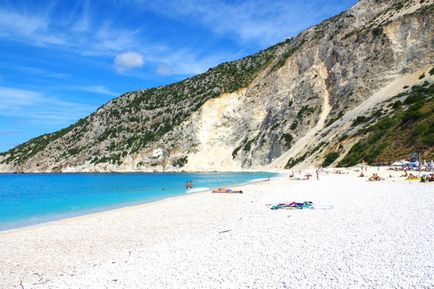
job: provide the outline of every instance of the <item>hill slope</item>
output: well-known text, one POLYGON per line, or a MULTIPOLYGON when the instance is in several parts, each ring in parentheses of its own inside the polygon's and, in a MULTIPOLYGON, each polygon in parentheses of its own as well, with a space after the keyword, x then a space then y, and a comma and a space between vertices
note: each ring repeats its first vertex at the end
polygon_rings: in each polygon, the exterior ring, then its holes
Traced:
POLYGON ((127 93, 111 101, 86 118, 63 130, 35 138, 0 155, 0 172, 101 171, 229 170, 278 168, 323 164, 324 157, 331 164, 353 164, 363 158, 373 163, 392 160, 416 149, 424 150, 428 158, 432 152, 432 120, 432 84, 434 80, 432 73, 434 54, 433 43, 434 1, 386 1, 362 0, 349 10, 303 32, 297 36, 243 59, 222 64, 202 74, 171 85, 127 93), (371 143, 379 125, 375 124, 381 117, 384 122, 386 117, 394 118, 393 124, 383 130, 384 136, 375 140, 375 146, 366 148, 362 143, 371 143), (423 115, 408 124, 401 122, 406 113, 410 114, 416 111, 423 115), (417 109, 405 101, 410 96, 417 97, 418 92, 426 96, 419 99, 417 109), (393 106, 390 101, 398 99, 405 104, 393 106), (354 153, 366 150, 368 155, 354 153), (412 141, 415 132, 416 142, 412 141))

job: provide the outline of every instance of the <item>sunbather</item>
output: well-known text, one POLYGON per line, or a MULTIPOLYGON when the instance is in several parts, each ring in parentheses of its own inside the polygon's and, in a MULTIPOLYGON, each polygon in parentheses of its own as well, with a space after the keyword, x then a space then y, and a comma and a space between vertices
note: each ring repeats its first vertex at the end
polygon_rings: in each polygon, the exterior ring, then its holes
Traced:
POLYGON ((418 177, 417 176, 412 174, 413 173, 410 173, 407 178, 407 180, 417 180, 420 178, 418 177))
POLYGON ((422 176, 420 181, 423 182, 434 182, 434 174, 429 174, 431 175, 426 175, 422 176))
POLYGON ((377 175, 379 174, 374 173, 373 174, 369 179, 369 181, 378 181, 385 180, 377 175))
POLYGON ((211 192, 214 193, 238 193, 242 194, 244 192, 241 190, 236 191, 231 189, 225 188, 217 188, 219 189, 215 189, 211 192))

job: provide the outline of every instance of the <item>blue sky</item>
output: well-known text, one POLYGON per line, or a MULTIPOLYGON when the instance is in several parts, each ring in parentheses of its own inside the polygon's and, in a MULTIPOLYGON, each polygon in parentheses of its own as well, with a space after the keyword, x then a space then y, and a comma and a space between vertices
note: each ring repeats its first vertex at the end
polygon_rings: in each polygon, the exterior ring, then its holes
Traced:
POLYGON ((357 0, 276 0, 272 1, 262 0, 241 1, 237 0, 204 1, 194 0, 78 0, 74 1, 64 0, 51 1, 39 0, 0 0, 0 151, 5 151, 33 137, 62 128, 89 114, 111 99, 125 92, 172 83, 202 72, 224 61, 235 60, 270 46, 352 6, 357 0))

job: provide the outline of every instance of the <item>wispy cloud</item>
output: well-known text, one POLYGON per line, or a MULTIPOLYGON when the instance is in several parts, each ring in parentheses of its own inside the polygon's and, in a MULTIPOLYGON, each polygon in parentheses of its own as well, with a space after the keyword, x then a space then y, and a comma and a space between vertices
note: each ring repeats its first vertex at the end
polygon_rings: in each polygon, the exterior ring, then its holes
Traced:
POLYGON ((172 67, 166 64, 162 64, 158 65, 156 70, 156 74, 163 76, 170 75, 172 75, 174 72, 172 67))
POLYGON ((114 64, 118 72, 121 73, 125 72, 127 70, 138 68, 142 67, 144 64, 144 58, 142 54, 135 52, 127 52, 119 54, 114 58, 114 64))
POLYGON ((22 118, 26 119, 32 123, 56 123, 65 124, 84 116, 94 110, 94 107, 88 105, 60 100, 60 99, 46 96, 34 91, 1 86, 0 87, 0 115, 3 116, 22 118))
POLYGON ((137 47, 140 41, 137 35, 138 29, 130 29, 118 27, 114 27, 110 19, 96 23, 92 15, 89 1, 84 1, 81 5, 81 12, 79 16, 75 15, 75 11, 69 12, 72 14, 60 16, 48 9, 39 11, 35 8, 31 9, 32 13, 27 13, 26 11, 0 8, 0 37, 25 42, 29 44, 42 46, 51 45, 69 49, 85 55, 113 55, 119 52, 137 47))
POLYGON ((51 78, 65 79, 69 77, 69 74, 61 72, 52 72, 48 70, 40 68, 38 68, 27 66, 19 66, 21 67, 12 68, 14 69, 27 74, 32 75, 41 76, 51 78))
POLYGON ((95 93, 100 94, 112 96, 117 96, 121 94, 119 93, 114 91, 102 85, 92 85, 88 86, 77 86, 73 87, 73 89, 95 93))
POLYGON ((23 132, 11 130, 0 130, 0 136, 12 136, 21 134, 23 132))
POLYGON ((224 61, 236 59, 242 56, 238 52, 234 53, 217 53, 205 55, 199 55, 198 52, 191 49, 181 49, 170 53, 165 52, 150 54, 147 55, 147 59, 157 64, 156 73, 160 75, 169 75, 173 74, 188 75, 201 73, 212 67, 217 65, 224 61))
POLYGON ((118 17, 111 15, 100 15, 99 6, 94 1, 84 0, 72 3, 73 9, 64 9, 59 14, 55 7, 60 3, 53 1, 49 9, 30 2, 18 6, 30 6, 26 9, 0 7, 0 37, 25 42, 31 45, 54 46, 83 55, 92 56, 108 57, 115 60, 115 69, 121 73, 132 67, 140 68, 143 64, 137 57, 133 66, 121 64, 126 62, 125 53, 133 51, 143 56, 147 66, 153 66, 156 75, 185 74, 192 74, 201 72, 223 61, 231 60, 243 56, 241 52, 233 53, 241 47, 259 49, 273 44, 297 33, 307 27, 345 9, 357 0, 336 1, 322 0, 311 1, 299 0, 277 0, 273 1, 261 0, 232 1, 218 0, 203 1, 199 0, 113 0, 106 3, 118 8, 127 7, 137 15, 140 10, 182 23, 186 22, 206 30, 217 37, 230 37, 239 47, 227 53, 203 53, 205 48, 196 43, 184 45, 174 44, 163 38, 156 40, 147 34, 156 27, 147 27, 147 21, 128 23, 128 17, 118 17))
POLYGON ((355 2, 355 0, 339 1, 318 0, 314 1, 294 0, 290 1, 284 0, 276 0, 272 1, 262 0, 234 1, 215 1, 187 0, 156 0, 152 1, 142 0, 130 0, 126 3, 136 4, 138 8, 151 10, 155 13, 165 15, 170 18, 185 19, 197 22, 219 35, 231 36, 237 40, 243 42, 255 42, 264 45, 270 45, 282 40, 299 32, 308 26, 315 24, 319 21, 330 16, 331 11, 342 11, 355 2))
POLYGON ((91 13, 89 0, 85 0, 82 5, 81 10, 81 14, 77 20, 72 27, 72 30, 75 31, 79 32, 83 32, 87 31, 90 27, 91 21, 91 13))
POLYGON ((142 26, 122 26, 113 19, 106 18, 102 21, 98 21, 90 1, 78 2, 76 9, 65 15, 58 15, 54 13, 55 9, 31 8, 32 13, 14 8, 0 8, 0 37, 15 41, 25 42, 30 45, 47 46, 52 46, 87 56, 113 57, 116 71, 122 73, 132 68, 140 68, 143 64, 145 58, 149 65, 155 67, 155 73, 159 75, 184 74, 193 74, 202 72, 219 63, 230 59, 225 54, 212 55, 208 54, 202 55, 200 49, 196 46, 176 48, 169 43, 159 43, 147 38, 145 31, 142 26))
POLYGON ((35 45, 63 45, 67 42, 61 33, 53 34, 50 30, 50 21, 46 15, 23 12, 19 12, 11 10, 0 9, 0 37, 13 38, 23 41, 31 42, 35 45))

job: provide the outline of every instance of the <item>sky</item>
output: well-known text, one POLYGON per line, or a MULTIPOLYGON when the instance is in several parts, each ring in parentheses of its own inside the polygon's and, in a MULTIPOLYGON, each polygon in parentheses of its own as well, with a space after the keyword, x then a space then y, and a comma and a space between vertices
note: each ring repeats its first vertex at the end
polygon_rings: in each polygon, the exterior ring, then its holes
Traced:
POLYGON ((239 59, 296 35, 303 30, 343 11, 355 4, 356 0, 211 0, 207 1, 191 0, 33 0, 0 0, 0 151, 5 151, 34 137, 63 128, 86 116, 110 100, 126 92, 173 83, 205 71, 223 62, 239 59))

